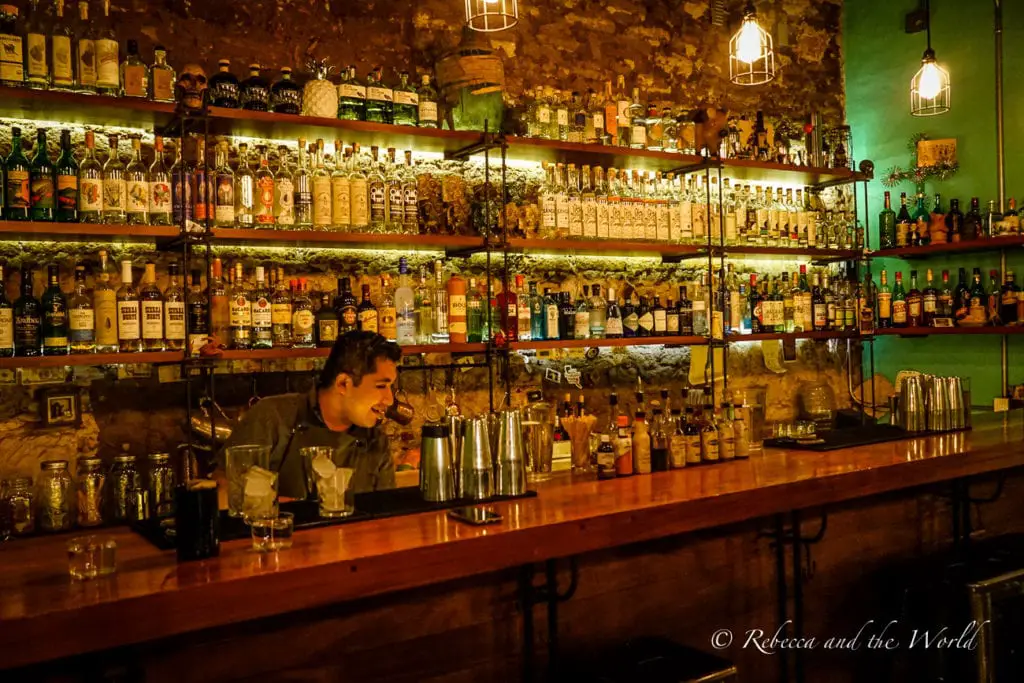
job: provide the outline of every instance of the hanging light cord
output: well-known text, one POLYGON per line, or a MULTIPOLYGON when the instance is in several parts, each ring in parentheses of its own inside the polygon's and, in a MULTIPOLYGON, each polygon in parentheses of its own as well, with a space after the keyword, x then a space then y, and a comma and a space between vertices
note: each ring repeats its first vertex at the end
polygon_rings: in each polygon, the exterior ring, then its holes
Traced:
POLYGON ((930 53, 932 52, 930 41, 930 0, 925 0, 926 12, 926 30, 927 52, 930 53))

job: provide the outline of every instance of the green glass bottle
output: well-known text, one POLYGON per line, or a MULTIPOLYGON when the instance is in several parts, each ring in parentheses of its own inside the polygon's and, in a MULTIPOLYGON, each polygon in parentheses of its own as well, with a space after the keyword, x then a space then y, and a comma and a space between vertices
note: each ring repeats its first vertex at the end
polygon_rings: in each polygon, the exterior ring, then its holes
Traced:
POLYGON ((37 134, 36 151, 30 166, 30 193, 31 205, 30 216, 33 221, 53 221, 55 212, 55 194, 54 190, 55 176, 55 168, 48 154, 45 129, 38 129, 37 134))
POLYGON ((786 327, 785 323, 784 306, 779 306, 780 303, 784 302, 784 297, 780 289, 780 280, 776 279, 773 283, 773 288, 768 300, 774 303, 774 307, 776 314, 781 308, 783 315, 776 315, 774 320, 775 324, 772 331, 779 333, 784 333, 786 327))
MULTIPOLYGON (((13 307, 5 292, 5 287, 0 286, 0 357, 10 357, 14 355, 15 344, 14 343, 14 324, 13 307)), ((0 264, 0 284, 5 282, 5 272, 3 266, 0 264)), ((0 195, 4 194, 0 191, 0 195)))
POLYGON ((30 165, 22 150, 21 129, 17 127, 12 127, 11 151, 6 161, 5 192, 6 197, 4 218, 11 221, 20 220, 29 220, 31 204, 30 181, 30 165))
POLYGON ((913 221, 907 207, 907 198, 906 193, 901 193, 901 207, 896 217, 896 242, 895 246, 900 247, 912 246, 911 239, 911 233, 913 226, 913 221))
POLYGON ((49 265, 48 270, 48 286, 42 297, 42 336, 43 356, 68 355, 68 312, 67 299, 59 284, 59 269, 57 265, 49 265))
POLYGON ((906 292, 903 286, 902 279, 902 273, 897 271, 895 275, 895 283, 892 293, 892 321, 893 327, 905 327, 908 325, 907 302, 906 292))
POLYGON ((71 143, 70 130, 61 130, 61 153, 56 165, 56 175, 55 220, 59 222, 78 222, 78 203, 79 199, 78 180, 79 167, 73 155, 71 143))
POLYGON ((880 244, 880 249, 888 249, 895 248, 896 244, 896 215, 891 206, 891 200, 890 191, 884 192, 884 208, 879 216, 880 244))
POLYGON ((930 213, 925 206, 925 199, 924 194, 919 192, 917 195, 917 204, 912 218, 913 222, 911 235, 908 238, 908 246, 926 246, 929 241, 928 235, 929 231, 930 213))

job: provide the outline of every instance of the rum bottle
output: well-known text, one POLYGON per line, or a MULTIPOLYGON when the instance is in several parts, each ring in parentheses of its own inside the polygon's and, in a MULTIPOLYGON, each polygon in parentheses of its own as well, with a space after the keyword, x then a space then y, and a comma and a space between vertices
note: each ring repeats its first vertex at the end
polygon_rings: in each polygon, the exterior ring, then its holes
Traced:
POLYGON ((378 323, 378 313, 370 298, 370 286, 365 283, 362 287, 362 299, 357 309, 358 328, 360 331, 377 333, 379 328, 378 323))
POLYGON ((246 350, 252 348, 253 326, 252 314, 253 306, 243 279, 243 267, 241 263, 235 263, 235 283, 229 293, 230 302, 229 309, 230 344, 232 349, 246 350))
POLYGON ((274 347, 273 322, 271 292, 266 283, 265 276, 265 270, 263 266, 256 266, 256 285, 250 295, 250 300, 252 331, 251 337, 253 349, 268 349, 274 347))
POLYGON ((211 314, 210 325, 211 323, 210 335, 216 337, 219 344, 228 344, 230 339, 230 306, 228 292, 223 277, 222 263, 220 258, 215 258, 212 263, 211 276, 208 284, 209 294, 209 302, 211 314))

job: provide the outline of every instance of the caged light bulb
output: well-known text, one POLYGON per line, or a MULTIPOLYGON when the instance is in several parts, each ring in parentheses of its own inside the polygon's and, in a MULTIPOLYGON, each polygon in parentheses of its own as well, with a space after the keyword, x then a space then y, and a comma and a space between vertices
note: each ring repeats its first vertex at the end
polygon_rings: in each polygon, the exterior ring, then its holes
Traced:
POLYGON ((942 85, 942 76, 940 71, 934 61, 927 61, 921 68, 918 83, 919 96, 924 99, 934 99, 939 95, 942 85))
POLYGON ((761 30, 754 17, 748 17, 744 19, 736 44, 736 58, 740 61, 750 64, 760 59, 763 55, 764 51, 764 47, 761 36, 761 30))

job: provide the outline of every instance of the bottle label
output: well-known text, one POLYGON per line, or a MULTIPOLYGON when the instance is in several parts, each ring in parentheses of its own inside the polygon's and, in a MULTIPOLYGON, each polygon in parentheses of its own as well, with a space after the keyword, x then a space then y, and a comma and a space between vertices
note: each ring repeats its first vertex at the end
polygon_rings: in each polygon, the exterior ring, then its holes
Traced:
POLYGON ((363 331, 378 332, 378 319, 376 310, 358 311, 358 325, 360 330, 363 331))
POLYGON ((727 460, 735 459, 735 438, 731 426, 725 423, 719 439, 719 453, 720 459, 727 460))
POLYGON ((388 197, 387 206, 390 222, 404 222, 404 217, 405 203, 401 185, 397 184, 389 184, 388 189, 388 197))
POLYGON ((537 119, 538 123, 546 125, 550 123, 550 108, 546 106, 542 106, 537 109, 537 119))
POLYGON ((399 90, 394 92, 393 96, 395 104, 418 106, 418 94, 414 92, 399 90))
POLYGON ((680 334, 680 317, 678 313, 674 311, 669 311, 666 315, 666 332, 670 335, 680 334))
POLYGON ((296 337, 306 337, 312 335, 315 321, 314 313, 307 309, 303 309, 293 312, 292 323, 293 335, 296 337))
POLYGON ((610 222, 609 207, 607 200, 600 200, 596 202, 596 237, 601 238, 609 238, 610 222))
POLYGON ((321 319, 318 323, 318 338, 320 342, 329 342, 333 343, 337 338, 338 328, 338 323, 337 319, 330 318, 332 319, 321 319))
POLYGON ((556 122, 558 126, 568 126, 568 109, 556 109, 556 122))
POLYGON ((404 188, 404 215, 403 222, 406 228, 407 232, 414 233, 418 232, 419 219, 418 212, 418 186, 414 183, 409 183, 404 188))
POLYGON ((127 341, 131 341, 140 339, 140 314, 138 301, 121 301, 117 303, 117 329, 118 339, 127 341))
MULTIPOLYGON (((93 310, 88 308, 77 308, 69 310, 69 316, 70 338, 72 343, 79 342, 89 342, 93 341, 95 330, 95 320, 93 310)), ((0 349, 4 345, 0 343, 0 349)), ((0 315, 4 312, 0 310, 0 315)))
POLYGON ((26 35, 25 46, 27 53, 27 76, 28 80, 40 80, 45 81, 49 74, 47 62, 46 35, 39 33, 29 33, 26 35))
POLYGON ((711 431, 707 432, 702 432, 700 436, 701 451, 704 460, 709 461, 717 461, 720 459, 719 446, 717 431, 711 431))
POLYGON ((185 340, 185 303, 180 301, 174 302, 166 302, 164 306, 165 339, 169 340, 185 340))
POLYGON ((879 293, 878 297, 879 319, 892 319, 892 304, 891 293, 879 293))
POLYGON ((294 224, 294 186, 291 178, 277 178, 274 183, 275 187, 275 216, 277 224, 289 225, 294 224))
POLYGON ((350 196, 351 198, 351 224, 353 228, 365 228, 369 222, 369 205, 367 183, 365 179, 353 179, 350 184, 351 188, 350 196))
POLYGON ((622 319, 618 317, 611 318, 607 318, 605 324, 605 334, 608 336, 621 336, 623 333, 623 328, 622 319))
POLYGON ((94 301, 96 340, 97 344, 101 346, 117 345, 118 338, 116 294, 113 290, 107 289, 94 292, 94 301))
POLYGON ((230 326, 237 328, 249 328, 252 324, 252 309, 250 303, 245 295, 237 295, 230 302, 229 314, 230 326))
POLYGON ((163 339, 163 334, 164 306, 162 301, 143 301, 141 304, 142 328, 142 339, 157 340, 163 339))
POLYGON ((290 303, 273 303, 271 307, 271 321, 273 325, 290 325, 292 322, 292 308, 290 303))
POLYGON ((268 299, 264 296, 260 296, 251 304, 251 321, 252 327, 256 330, 267 330, 271 328, 273 323, 272 314, 272 308, 268 299))
POLYGON ((142 65, 133 65, 124 67, 124 80, 123 87, 125 96, 147 97, 145 77, 146 67, 142 65))
POLYGON ((174 101, 174 83, 171 77, 173 73, 168 69, 153 69, 151 73, 151 78, 153 94, 153 99, 157 101, 174 101))
POLYGON ((99 39, 94 41, 96 57, 96 84, 100 87, 118 88, 120 84, 119 73, 119 47, 117 41, 108 39, 99 39))
POLYGON ((121 211, 125 210, 125 205, 126 185, 123 179, 103 179, 103 211, 121 211))
POLYGON ((641 148, 646 147, 647 141, 645 125, 633 125, 631 128, 631 147, 636 148, 641 148))
POLYGON ((275 88, 272 95, 275 111, 282 110, 297 113, 301 107, 302 91, 297 88, 283 88, 275 88))
MULTIPOLYGON (((762 301, 761 306, 762 322, 765 327, 784 325, 785 321, 785 310, 783 301, 762 301)), ((696 301, 694 306, 696 310, 696 301)))
POLYGON ((894 324, 905 324, 907 321, 907 306, 905 300, 896 300, 892 302, 892 316, 894 324))
POLYGON ((56 184, 57 192, 56 196, 58 209, 72 211, 77 209, 79 200, 78 185, 78 177, 74 175, 58 175, 56 184))
POLYGON ((654 315, 650 312, 648 312, 638 318, 638 327, 648 331, 654 330, 654 315))
POLYGON ((667 316, 665 310, 655 310, 653 313, 653 329, 656 333, 658 332, 665 333, 667 328, 667 316))
POLYGON ((389 340, 395 340, 397 337, 397 312, 394 307, 382 306, 378 311, 378 325, 380 334, 389 340))
POLYGON ((161 181, 153 181, 149 183, 149 210, 151 214, 169 214, 171 211, 171 194, 169 182, 161 181))
POLYGON ((55 34, 51 36, 51 42, 52 76, 54 85, 71 85, 73 81, 72 71, 71 40, 69 36, 55 34))
POLYGON ((376 87, 366 87, 366 99, 376 101, 393 102, 393 92, 390 88, 376 87))
POLYGON ((546 317, 547 339, 557 339, 559 335, 559 311, 557 306, 553 305, 546 306, 546 317))
POLYGON ((351 218, 350 211, 351 187, 348 178, 344 177, 336 177, 331 179, 331 198, 333 222, 338 225, 347 226, 351 224, 351 218))
POLYGON ((555 195, 555 219, 556 229, 570 231, 569 220, 569 204, 566 195, 555 195))
POLYGON ((21 209, 29 209, 31 205, 31 196, 29 174, 29 170, 12 170, 7 171, 6 196, 6 205, 8 208, 21 209))
POLYGON ((87 39, 79 39, 78 44, 79 82, 81 86, 95 86, 97 78, 96 69, 96 65, 95 44, 93 40, 87 39))
POLYGON ((912 318, 920 318, 921 314, 921 299, 917 298, 907 299, 907 308, 908 316, 912 318))
POLYGON ((274 212, 274 206, 275 184, 273 178, 269 176, 264 176, 257 179, 257 194, 258 202, 256 206, 256 222, 263 225, 273 224, 275 219, 274 212))
POLYGON ((54 209, 54 182, 52 176, 41 176, 32 177, 30 190, 32 207, 49 210, 54 209))
POLYGON ((823 329, 827 324, 828 318, 827 314, 828 312, 827 305, 823 304, 815 304, 813 307, 813 324, 816 329, 823 329))
POLYGON ((431 122, 437 123, 438 117, 437 103, 432 101, 420 101, 418 105, 419 112, 418 112, 420 124, 431 122))
POLYGON ((40 340, 39 337, 41 322, 40 316, 26 315, 14 317, 14 333, 16 345, 22 348, 38 348, 40 340))
POLYGON ((574 318, 574 335, 575 339, 587 339, 590 335, 590 317, 589 312, 583 311, 585 312, 576 312, 574 318))
POLYGON ((549 194, 545 194, 540 196, 542 227, 546 230, 554 231, 556 227, 556 208, 553 196, 549 194))
POLYGON ((24 73, 22 47, 22 39, 19 35, 0 34, 0 80, 20 82, 24 82, 24 73))
POLYGON ((570 197, 567 199, 568 225, 569 235, 575 237, 581 237, 583 234, 583 213, 581 201, 578 197, 570 197))
POLYGON ((332 222, 332 201, 331 182, 329 176, 318 176, 313 179, 312 187, 313 193, 313 218, 314 224, 322 226, 329 226, 332 222))
POLYGON ((356 309, 351 306, 345 306, 341 312, 341 319, 346 328, 353 329, 356 327, 358 319, 358 314, 356 309))
POLYGON ((147 181, 135 181, 133 180, 126 183, 127 212, 132 213, 139 213, 143 214, 147 213, 149 204, 149 187, 147 181))
POLYGON ((338 92, 339 98, 366 99, 366 90, 365 86, 349 83, 343 83, 338 86, 338 92))

